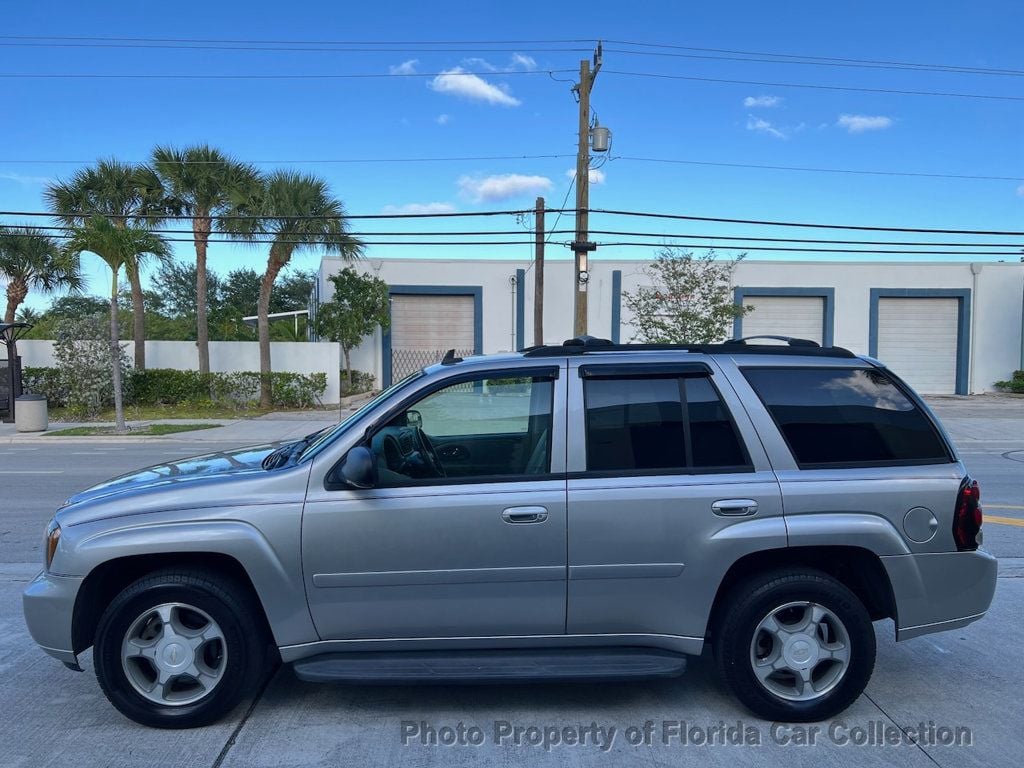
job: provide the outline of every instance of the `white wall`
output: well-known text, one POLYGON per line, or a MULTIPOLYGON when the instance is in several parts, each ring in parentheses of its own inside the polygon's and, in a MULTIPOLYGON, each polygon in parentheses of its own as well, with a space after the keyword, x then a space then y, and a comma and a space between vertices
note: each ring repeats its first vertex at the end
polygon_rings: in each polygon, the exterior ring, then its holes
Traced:
MULTIPOLYGON (((328 342, 271 342, 271 358, 273 371, 307 374, 322 372, 327 375, 327 387, 322 398, 323 404, 337 404, 340 397, 340 348, 336 344, 328 342)), ((215 372, 231 372, 260 371, 258 342, 234 341, 211 341, 210 346, 210 369, 215 372)), ((198 351, 195 341, 146 341, 146 362, 148 368, 169 368, 183 370, 198 370, 198 351)), ((23 340, 17 343, 23 366, 51 367, 55 365, 52 340, 23 340)), ((131 341, 124 344, 130 355, 131 341)))
MULTIPOLYGON (((860 354, 868 354, 870 288, 948 288, 971 289, 972 359, 969 387, 971 392, 991 391, 994 381, 1005 379, 1021 365, 1022 299, 1024 292, 1024 263, 984 263, 975 285, 969 262, 814 262, 745 260, 737 266, 735 284, 748 287, 831 287, 835 289, 834 343, 860 354)), ((483 351, 488 354, 515 348, 515 288, 509 281, 519 268, 525 269, 525 345, 533 344, 533 310, 534 278, 530 260, 424 259, 370 259, 359 265, 393 285, 483 286, 483 351)), ((612 271, 621 270, 623 293, 650 282, 643 272, 646 262, 590 260, 588 320, 591 335, 611 337, 612 271)), ((546 264, 544 341, 557 344, 573 335, 572 261, 549 258, 546 264)), ((353 367, 372 372, 381 380, 381 333, 377 332, 353 352, 353 367)), ((320 271, 322 301, 330 297, 332 286, 326 277, 342 267, 337 259, 323 259, 320 271)), ((623 303, 620 338, 625 343, 633 338, 630 314, 623 303)))

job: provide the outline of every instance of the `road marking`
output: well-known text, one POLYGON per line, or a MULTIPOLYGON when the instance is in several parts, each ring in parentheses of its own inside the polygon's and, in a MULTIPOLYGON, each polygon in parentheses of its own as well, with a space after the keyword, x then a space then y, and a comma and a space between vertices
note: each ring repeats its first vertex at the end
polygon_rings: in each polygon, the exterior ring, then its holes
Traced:
POLYGON ((985 507, 998 509, 1017 510, 1024 510, 1024 506, 1020 505, 1015 505, 995 504, 987 503, 983 504, 983 508, 985 507))
POLYGON ((997 524, 1024 527, 1024 519, 986 515, 984 517, 984 522, 997 524))

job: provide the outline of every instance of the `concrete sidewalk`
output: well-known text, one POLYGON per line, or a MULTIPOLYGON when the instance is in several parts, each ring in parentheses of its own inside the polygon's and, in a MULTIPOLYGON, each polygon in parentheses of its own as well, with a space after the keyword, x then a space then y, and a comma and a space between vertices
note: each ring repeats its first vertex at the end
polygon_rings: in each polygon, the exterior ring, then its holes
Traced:
MULTIPOLYGON (((293 440, 338 423, 355 409, 290 412, 273 413, 250 419, 161 419, 128 421, 129 433, 125 435, 85 436, 57 436, 46 433, 18 433, 14 424, 0 424, 0 444, 18 444, 46 442, 138 442, 143 441, 201 443, 232 443, 241 445, 293 440), (130 430, 136 430, 154 424, 216 424, 221 426, 160 436, 132 435, 130 430)), ((114 426, 108 422, 51 422, 49 433, 76 427, 114 426)))

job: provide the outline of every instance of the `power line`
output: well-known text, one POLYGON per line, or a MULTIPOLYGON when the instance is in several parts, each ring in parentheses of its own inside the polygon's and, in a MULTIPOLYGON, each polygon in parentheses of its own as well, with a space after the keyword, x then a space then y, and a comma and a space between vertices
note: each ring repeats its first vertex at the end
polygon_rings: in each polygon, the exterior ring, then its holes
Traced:
POLYGON ((444 40, 440 41, 410 40, 375 41, 359 40, 243 39, 203 38, 165 38, 143 37, 91 36, 12 35, 0 35, 0 40, 41 40, 119 42, 154 42, 248 44, 294 44, 325 45, 361 45, 374 46, 397 45, 544 45, 589 44, 597 41, 593 38, 571 39, 499 40, 444 40))
POLYGON ((617 40, 608 40, 604 42, 615 45, 628 45, 638 47, 694 51, 708 53, 773 57, 792 59, 803 59, 824 62, 831 62, 882 65, 896 67, 950 70, 961 70, 965 72, 978 72, 1000 74, 1024 74, 1023 70, 1017 70, 936 63, 911 62, 880 59, 867 59, 817 56, 804 54, 782 53, 699 47, 617 40))
POLYGON ((836 86, 800 83, 757 81, 679 75, 661 73, 622 71, 604 69, 607 74, 622 76, 651 78, 737 85, 750 85, 763 87, 795 88, 847 92, 876 93, 894 95, 905 95, 1014 101, 1024 101, 1024 96, 1015 96, 971 93, 872 88, 848 86, 836 86))
MULTIPOLYGON (((1024 241, 991 243, 979 242, 960 242, 818 239, 725 235, 710 233, 684 233, 614 230, 592 230, 593 234, 627 237, 660 237, 676 239, 723 240, 731 241, 784 243, 923 247, 990 248, 1024 248, 1024 241)), ((345 232, 347 236, 356 238, 369 237, 473 237, 523 235, 523 229, 503 230, 382 231, 376 230, 345 232)), ((46 232, 64 233, 74 231, 75 227, 56 225, 34 225, 31 229, 46 232)), ((193 235, 192 229, 175 229, 154 228, 146 230, 156 235, 177 234, 193 235)), ((574 234, 574 229, 553 229, 548 231, 548 235, 563 234, 574 234)), ((274 230, 259 229, 249 232, 254 235, 275 235, 274 230)), ((187 238, 188 243, 194 238, 187 238)))
MULTIPOLYGON (((1024 176, 1012 176, 901 171, 759 164, 685 159, 616 155, 609 159, 638 162, 749 169, 899 177, 910 177, 963 180, 1006 181, 1024 181, 1024 176)), ((373 158, 287 158, 246 160, 253 165, 288 164, 376 164, 501 161, 561 159, 576 156, 571 153, 552 153, 548 154, 497 155, 487 156, 415 157, 373 158)), ((90 164, 94 160, 84 159, 5 158, 0 160, 1 164, 90 164)), ((190 165, 215 163, 218 161, 181 161, 190 165)), ((133 164, 144 164, 149 160, 129 160, 133 164)))
MULTIPOLYGON (((340 219, 349 220, 372 219, 413 219, 436 218, 486 217, 532 213, 533 209, 503 210, 458 212, 363 214, 348 214, 337 216, 309 215, 305 216, 293 216, 288 218, 306 220, 340 219)), ((86 219, 105 215, 94 212, 75 211, 61 214, 44 211, 0 211, 0 216, 48 217, 62 219, 81 218, 86 219)), ((139 213, 118 215, 116 218, 139 220, 161 219, 166 220, 190 220, 194 217, 190 214, 174 214, 158 215, 139 213)), ((209 217, 214 220, 248 220, 272 218, 258 215, 242 215, 220 214, 209 217)), ((554 213, 558 209, 546 209, 554 213)), ((566 213, 574 209, 566 209, 566 213)))
MULTIPOLYGON (((946 255, 951 256, 1020 256, 1022 251, 974 251, 879 249, 865 249, 741 246, 725 246, 706 243, 690 245, 692 248, 710 250, 727 250, 749 252, 780 252, 879 255, 926 256, 946 255)), ((532 244, 530 239, 487 241, 361 241, 362 246, 417 247, 439 246, 443 247, 520 246, 532 244)), ((210 238, 208 243, 229 243, 242 246, 271 245, 275 242, 300 246, 318 247, 303 240, 242 240, 210 238)), ((600 247, 627 247, 660 248, 665 246, 665 242, 601 241, 596 244, 600 247)), ((22 236, 40 238, 47 237, 60 241, 72 239, 71 234, 26 234, 22 236)), ((167 242, 193 243, 193 238, 163 238, 167 242)), ((569 249, 570 242, 557 243, 569 249)))
MULTIPOLYGON (((871 225, 835 224, 730 218, 597 208, 589 208, 589 213, 617 216, 764 226, 774 226, 798 228, 833 229, 914 233, 1018 237, 1024 236, 1024 231, 879 226, 871 225)), ((357 214, 337 216, 312 215, 291 217, 296 219, 309 220, 341 219, 346 220, 435 219, 474 217, 513 216, 533 213, 533 208, 504 210, 460 212, 400 214, 357 214)), ((0 216, 14 217, 79 218, 91 218, 100 214, 88 212, 74 212, 60 215, 45 211, 0 211, 0 216)), ((125 215, 118 218, 137 220, 192 220, 192 215, 180 214, 160 216, 139 213, 125 215)), ((210 216, 214 220, 256 220, 270 218, 256 215, 225 215, 210 216)), ((574 208, 547 208, 548 213, 576 213, 574 208)))
POLYGON ((1024 231, 950 229, 891 227, 859 225, 792 222, 712 217, 604 209, 592 208, 590 213, 596 213, 621 216, 724 223, 766 226, 776 226, 802 228, 837 229, 864 231, 877 231, 940 234, 956 234, 986 236, 1024 236, 1024 231))
POLYGON ((570 53, 590 52, 588 48, 553 47, 541 48, 506 47, 502 48, 488 47, 463 47, 459 48, 445 47, 418 48, 404 47, 335 47, 291 45, 235 45, 213 44, 139 43, 103 42, 22 42, 0 41, 0 47, 113 49, 136 50, 140 49, 189 50, 205 51, 212 50, 224 51, 267 52, 315 52, 338 53, 570 53))
POLYGON ((785 58, 765 58, 772 55, 722 55, 687 53, 674 53, 659 51, 644 51, 610 48, 604 48, 605 52, 639 56, 679 58, 691 60, 711 60, 741 62, 833 67, 918 72, 933 72, 937 73, 1019 77, 1024 75, 1024 71, 1012 70, 992 70, 937 66, 919 66, 888 64, 850 63, 835 61, 805 60, 801 57, 785 58))
POLYGON ((692 160, 686 159, 644 157, 630 156, 614 156, 611 160, 622 160, 641 162, 752 169, 862 175, 932 178, 970 180, 1005 181, 1024 181, 1024 176, 1008 176, 963 174, 874 170, 797 166, 790 166, 692 160))
MULTIPOLYGON (((368 158, 293 158, 245 160, 246 163, 258 165, 267 164, 354 164, 387 163, 420 163, 435 162, 517 160, 556 159, 576 156, 570 152, 549 154, 497 155, 485 156, 420 157, 368 158)), ((88 164, 95 161, 88 159, 0 159, 0 163, 21 164, 88 164)), ((187 165, 218 164, 222 161, 179 161, 187 165)), ((127 162, 133 164, 147 164, 150 160, 132 160, 127 162)))
POLYGON ((515 70, 498 73, 486 71, 482 72, 455 71, 422 73, 397 72, 377 73, 318 74, 305 73, 295 74, 150 74, 128 73, 0 73, 0 78, 7 79, 114 79, 135 80, 142 79, 165 80, 330 80, 353 79, 403 78, 464 77, 479 77, 500 75, 548 75, 556 73, 566 73, 576 71, 571 69, 539 69, 535 70, 515 70))

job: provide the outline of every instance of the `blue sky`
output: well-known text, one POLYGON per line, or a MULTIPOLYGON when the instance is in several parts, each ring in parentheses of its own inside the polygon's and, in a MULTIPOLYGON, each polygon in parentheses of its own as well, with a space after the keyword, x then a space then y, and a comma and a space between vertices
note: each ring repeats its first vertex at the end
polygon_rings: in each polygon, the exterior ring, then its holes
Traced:
MULTIPOLYGON (((558 154, 560 158, 422 163, 295 163, 324 176, 352 214, 429 208, 463 211, 528 207, 538 193, 556 207, 567 191, 576 138, 576 107, 569 91, 571 73, 546 75, 545 70, 575 70, 586 53, 535 48, 587 48, 589 44, 488 46, 502 51, 431 50, 409 42, 381 52, 200 50, 0 45, 0 73, 217 74, 315 74, 473 71, 480 79, 416 77, 290 80, 2 79, 4 108, 0 113, 0 210, 41 210, 45 181, 70 174, 75 165, 48 161, 99 158, 145 159, 154 143, 209 142, 247 160, 303 160, 558 154)), ((1021 96, 1022 78, 622 54, 623 45, 609 42, 592 101, 596 114, 614 133, 613 154, 591 192, 591 206, 727 217, 955 228, 1024 230, 1024 180, 987 181, 850 175, 643 162, 625 158, 638 157, 729 163, 1024 177, 1024 102, 852 92, 632 77, 617 72, 645 72, 733 80, 1021 96)), ((111 1, 97 4, 38 2, 5 9, 2 35, 26 35, 302 41, 418 41, 610 39, 709 48, 1024 70, 1018 34, 1024 27, 1024 6, 1014 0, 975 2, 614 3, 597 0, 584 4, 473 2, 363 4, 328 2, 178 2, 173 13, 154 12, 152 3, 111 1)), ((724 234, 772 234, 735 226, 593 218, 591 228, 724 234)), ((527 245, 501 248, 371 248, 371 256, 529 257, 527 245)), ((212 266, 224 270, 246 263, 262 270, 264 251, 225 245, 212 250, 212 266)), ((102 266, 94 260, 85 265, 96 292, 104 286, 102 266)), ((596 257, 648 256, 650 251, 607 248, 596 257)), ((485 226, 514 230, 516 222, 501 218, 485 226)), ((315 266, 319 257, 312 253, 296 259, 298 266, 315 266)), ((566 249, 551 247, 549 258, 568 257, 566 249)), ((182 258, 190 257, 191 245, 178 244, 182 258)))

